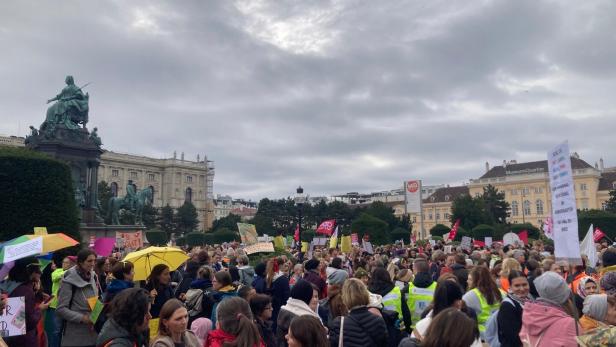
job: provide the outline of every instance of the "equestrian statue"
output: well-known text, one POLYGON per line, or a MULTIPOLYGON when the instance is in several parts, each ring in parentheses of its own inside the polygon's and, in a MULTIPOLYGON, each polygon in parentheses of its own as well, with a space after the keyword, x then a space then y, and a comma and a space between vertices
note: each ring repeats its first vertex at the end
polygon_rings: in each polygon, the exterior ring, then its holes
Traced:
POLYGON ((143 225, 143 211, 145 206, 151 204, 153 193, 150 187, 137 191, 130 180, 127 186, 127 194, 123 197, 113 197, 109 199, 108 208, 108 217, 110 214, 111 220, 111 225, 120 225, 119 216, 120 209, 128 210, 134 213, 135 217, 135 224, 139 225, 143 225))

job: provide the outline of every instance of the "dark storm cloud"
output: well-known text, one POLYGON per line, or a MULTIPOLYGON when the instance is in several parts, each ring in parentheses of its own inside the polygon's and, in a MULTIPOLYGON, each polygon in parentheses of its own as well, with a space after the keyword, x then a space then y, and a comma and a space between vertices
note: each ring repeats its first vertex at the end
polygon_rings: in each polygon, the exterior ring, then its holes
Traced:
POLYGON ((616 45, 613 33, 616 14, 613 2, 578 3, 546 1, 409 2, 405 1, 242 1, 128 2, 35 2, 17 1, 0 3, 0 133, 24 135, 29 124, 39 125, 44 117, 45 101, 60 91, 65 74, 73 74, 80 85, 91 81, 91 126, 98 126, 106 149, 169 158, 175 149, 191 159, 204 154, 216 163, 215 192, 253 199, 288 196, 299 183, 312 195, 375 191, 397 188, 405 178, 422 178, 427 184, 458 183, 482 175, 486 160, 495 166, 504 160, 544 160, 548 149, 565 139, 592 165, 601 156, 611 165, 616 159, 609 151, 615 144, 611 131, 616 125, 613 99, 616 45))

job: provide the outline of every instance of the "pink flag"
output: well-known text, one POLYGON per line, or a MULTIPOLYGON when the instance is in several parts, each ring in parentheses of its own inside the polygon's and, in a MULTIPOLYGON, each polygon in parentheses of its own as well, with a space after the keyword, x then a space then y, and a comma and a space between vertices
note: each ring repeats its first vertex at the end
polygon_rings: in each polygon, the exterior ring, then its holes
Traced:
POLYGON ((597 227, 594 232, 593 235, 594 242, 598 242, 607 235, 603 232, 597 227))
POLYGON ((110 255, 112 252, 116 242, 115 238, 99 238, 94 241, 93 251, 94 250, 97 255, 106 257, 110 255))
POLYGON ((332 220, 327 220, 322 222, 318 227, 316 230, 317 235, 318 233, 325 234, 329 236, 333 233, 335 225, 335 219, 330 219, 332 220))
POLYGON ((298 224, 295 230, 294 236, 294 240, 297 242, 299 242, 299 224, 298 224))
POLYGON ((547 217, 545 221, 544 222, 544 233, 548 238, 553 240, 554 237, 553 232, 553 222, 551 217, 547 217))
POLYGON ((449 238, 450 240, 454 240, 456 236, 460 222, 460 219, 457 219, 452 228, 449 234, 449 238))

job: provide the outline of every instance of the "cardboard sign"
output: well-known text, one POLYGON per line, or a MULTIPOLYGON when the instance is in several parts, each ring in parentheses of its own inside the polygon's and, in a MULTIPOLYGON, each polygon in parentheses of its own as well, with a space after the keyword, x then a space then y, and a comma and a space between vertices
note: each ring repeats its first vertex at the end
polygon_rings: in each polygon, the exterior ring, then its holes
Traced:
POLYGON ((461 248, 466 250, 470 250, 472 247, 472 238, 471 238, 467 236, 463 236, 462 239, 461 244, 461 248))
POLYGON ((258 243, 258 237, 255 225, 251 224, 243 223, 237 223, 238 229, 238 231, 240 235, 242 243, 246 245, 250 245, 258 243))
POLYGON ((343 253, 348 253, 350 252, 352 247, 351 245, 352 243, 351 236, 342 236, 341 241, 341 246, 340 248, 343 253))
POLYGON ((0 336, 5 337, 22 335, 26 334, 26 320, 25 297, 15 297, 7 299, 7 304, 5 309, 0 316, 0 336))
POLYGON ((447 254, 451 254, 452 252, 452 245, 448 245, 444 246, 444 252, 447 256, 447 254))
POLYGON ((260 242, 262 243, 257 243, 247 246, 244 247, 244 249, 245 253, 249 255, 251 254, 263 252, 274 252, 274 245, 270 242, 260 242))
POLYGON ((27 257, 28 256, 34 255, 42 253, 43 243, 43 237, 38 237, 33 239, 13 245, 8 245, 4 247, 4 257, 3 261, 4 263, 27 257))
POLYGON ((124 249, 129 249, 136 250, 143 247, 143 236, 142 231, 137 231, 135 232, 116 232, 116 239, 119 244, 123 245, 124 249))
POLYGON ((374 254, 373 249, 373 248, 370 242, 366 241, 363 241, 362 244, 363 251, 364 251, 370 254, 374 254))
POLYGON ((492 244, 493 240, 492 241, 492 237, 485 237, 485 246, 488 248, 490 248, 492 244))

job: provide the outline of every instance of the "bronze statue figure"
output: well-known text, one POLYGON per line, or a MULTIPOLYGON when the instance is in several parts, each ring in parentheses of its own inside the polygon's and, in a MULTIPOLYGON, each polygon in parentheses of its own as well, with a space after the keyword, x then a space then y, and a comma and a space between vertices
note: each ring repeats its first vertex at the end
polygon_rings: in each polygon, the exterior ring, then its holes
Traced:
POLYGON ((135 224, 143 224, 142 216, 144 207, 151 204, 153 193, 150 187, 134 192, 134 187, 130 181, 127 185, 127 195, 124 197, 114 197, 109 200, 108 213, 111 218, 111 225, 120 225, 119 214, 120 209, 125 209, 134 212, 135 216, 135 224))
POLYGON ((66 85, 58 95, 47 101, 47 103, 56 102, 48 108, 45 122, 41 126, 41 131, 53 131, 56 125, 63 125, 68 129, 78 129, 80 124, 84 127, 88 121, 89 101, 89 94, 84 94, 81 89, 86 86, 79 88, 74 84, 74 80, 72 76, 67 76, 65 80, 66 85))

